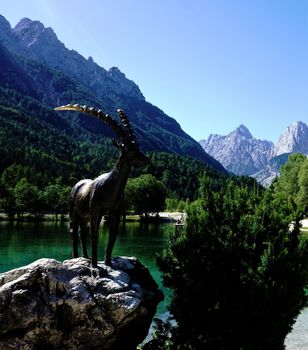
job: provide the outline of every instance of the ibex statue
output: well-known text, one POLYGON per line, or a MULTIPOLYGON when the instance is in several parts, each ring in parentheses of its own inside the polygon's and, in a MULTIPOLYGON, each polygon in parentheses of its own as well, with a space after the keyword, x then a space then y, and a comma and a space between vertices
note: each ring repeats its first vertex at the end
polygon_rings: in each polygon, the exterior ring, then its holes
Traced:
POLYGON ((86 179, 79 181, 72 189, 69 202, 69 226, 72 242, 72 257, 78 257, 78 231, 80 227, 80 239, 84 258, 88 258, 86 243, 86 236, 88 232, 88 225, 90 222, 90 233, 92 253, 92 266, 97 268, 97 245, 99 225, 103 216, 108 215, 110 222, 109 238, 105 254, 105 264, 111 266, 111 256, 114 244, 119 230, 120 212, 120 206, 122 199, 125 186, 132 166, 141 166, 146 164, 150 161, 140 150, 135 138, 133 130, 123 110, 116 110, 123 124, 121 125, 109 115, 104 113, 100 110, 75 104, 58 107, 55 110, 73 110, 89 114, 101 120, 109 126, 116 134, 118 140, 112 139, 114 146, 120 150, 120 155, 115 166, 110 172, 102 174, 94 180, 86 179))

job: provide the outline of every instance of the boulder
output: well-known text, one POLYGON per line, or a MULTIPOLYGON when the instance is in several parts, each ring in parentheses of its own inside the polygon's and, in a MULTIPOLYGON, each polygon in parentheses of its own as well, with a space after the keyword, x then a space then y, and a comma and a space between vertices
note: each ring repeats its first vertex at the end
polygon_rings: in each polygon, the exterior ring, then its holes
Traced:
POLYGON ((62 262, 45 258, 37 260, 29 265, 0 274, 0 350, 19 349, 27 350, 42 349, 46 350, 51 349, 134 349, 146 336, 158 304, 163 299, 163 295, 147 269, 135 258, 117 257, 112 260, 112 268, 99 263, 97 269, 91 266, 90 260, 83 258, 70 259, 62 262))

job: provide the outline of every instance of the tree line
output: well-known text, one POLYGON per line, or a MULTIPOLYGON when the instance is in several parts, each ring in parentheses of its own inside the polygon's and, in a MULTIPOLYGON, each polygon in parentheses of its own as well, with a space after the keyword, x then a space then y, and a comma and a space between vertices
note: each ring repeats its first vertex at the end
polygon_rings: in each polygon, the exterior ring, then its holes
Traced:
MULTIPOLYGON (((24 210, 31 212, 44 211, 64 212, 64 203, 60 204, 48 199, 48 186, 55 186, 60 194, 57 198, 64 198, 68 187, 72 187, 77 181, 83 178, 94 178, 112 168, 117 158, 117 151, 111 144, 111 131, 98 121, 85 119, 85 116, 80 116, 56 113, 45 104, 47 100, 38 100, 36 95, 26 96, 17 89, 3 85, 0 90, 0 210, 18 213, 24 210), (20 194, 26 186, 18 184, 22 180, 21 184, 28 183, 33 195, 30 201, 31 196, 23 195, 20 201, 20 194)), ((223 180, 226 175, 208 166, 202 161, 175 153, 153 152, 146 152, 152 162, 144 169, 136 169, 132 171, 131 177, 136 178, 146 174, 152 175, 163 184, 166 190, 166 204, 169 210, 181 209, 185 207, 187 201, 196 199, 199 186, 199 178, 204 172, 213 173, 212 175, 223 180)), ((137 128, 138 133, 143 135, 143 141, 152 142, 150 138, 146 137, 145 132, 137 128)), ((60 81, 55 80, 57 87, 65 83, 60 76, 60 81)), ((159 143, 163 135, 157 129, 155 133, 159 134, 159 143)), ((79 95, 72 95, 71 99, 80 99, 79 95)), ((153 145, 144 144, 145 147, 153 149, 153 145)), ((186 142, 183 138, 175 142, 186 142)))
MULTIPOLYGON (((118 155, 110 140, 83 128, 81 118, 78 122, 73 119, 69 122, 61 115, 57 116, 49 109, 28 96, 23 96, 14 90, 0 88, 2 93, 0 99, 0 210, 8 212, 10 216, 19 215, 24 211, 32 213, 38 216, 43 212, 63 213, 67 211, 66 201, 69 190, 78 180, 85 178, 94 178, 103 173, 109 171, 115 163, 118 155)), ((152 175, 164 185, 168 210, 184 209, 186 201, 196 199, 200 176, 204 171, 216 173, 201 161, 188 157, 160 152, 147 152, 152 164, 145 168, 132 170, 131 178, 136 178, 148 174, 152 175)), ((130 210, 134 210, 137 206, 128 201, 130 210)), ((217 177, 224 177, 217 172, 217 177)))
MULTIPOLYGON (((44 161, 44 154, 37 150, 29 163, 29 156, 17 163, 15 162, 3 168, 0 177, 0 210, 7 212, 12 217, 19 216, 26 211, 38 217, 45 212, 60 214, 66 213, 69 193, 72 186, 80 179, 87 177, 93 178, 111 169, 116 160, 116 156, 106 157, 106 161, 97 164, 104 163, 104 167, 99 171, 99 165, 92 167, 93 163, 82 163, 91 148, 88 144, 82 144, 79 155, 72 158, 79 166, 72 166, 72 162, 68 166, 64 163, 62 171, 58 169, 58 160, 48 157, 44 161), (83 176, 79 173, 84 173, 90 176, 83 176)), ((200 161, 171 154, 159 153, 147 153, 151 161, 151 165, 141 170, 133 170, 131 179, 129 178, 125 192, 125 209, 140 215, 146 216, 150 213, 155 213, 166 209, 172 211, 183 211, 188 203, 197 197, 200 176, 205 173, 209 173, 218 182, 224 182, 225 175, 208 168, 200 161), (170 172, 173 166, 174 174, 170 172), (185 188, 181 190, 183 183, 185 188)), ((91 159, 96 156, 96 147, 93 151, 91 159)))

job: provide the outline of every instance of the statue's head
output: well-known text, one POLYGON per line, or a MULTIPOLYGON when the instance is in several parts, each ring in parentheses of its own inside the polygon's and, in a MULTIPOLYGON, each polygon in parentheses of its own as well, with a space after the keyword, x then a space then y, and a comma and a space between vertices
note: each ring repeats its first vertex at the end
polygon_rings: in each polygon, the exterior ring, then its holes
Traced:
POLYGON ((136 144, 126 148, 121 152, 130 166, 138 167, 145 166, 145 165, 150 163, 150 161, 148 157, 143 153, 140 150, 138 145, 136 144))
POLYGON ((116 133, 117 139, 114 138, 112 141, 114 146, 120 150, 123 156, 130 166, 144 166, 150 162, 149 158, 140 151, 139 146, 136 140, 133 129, 125 113, 122 109, 118 109, 117 112, 121 120, 121 125, 113 118, 109 114, 105 114, 105 113, 92 107, 83 106, 76 104, 70 104, 55 108, 57 110, 71 110, 78 111, 84 113, 89 114, 101 120, 105 123, 116 133))

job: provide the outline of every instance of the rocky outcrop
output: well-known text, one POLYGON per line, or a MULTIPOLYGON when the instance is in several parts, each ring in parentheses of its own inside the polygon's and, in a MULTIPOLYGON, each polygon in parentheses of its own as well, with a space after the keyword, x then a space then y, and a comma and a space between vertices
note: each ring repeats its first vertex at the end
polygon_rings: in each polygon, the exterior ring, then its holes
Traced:
POLYGON ((98 268, 92 268, 89 260, 82 258, 73 259, 62 262, 51 259, 40 259, 26 266, 0 274, 0 349, 30 349, 134 349, 146 337, 152 318, 155 314, 157 305, 163 298, 162 293, 146 268, 134 258, 117 257, 113 259, 113 268, 108 267, 100 263, 98 268))
POLYGON ((267 165, 267 166, 257 172, 256 173, 251 175, 255 180, 263 186, 265 187, 269 187, 274 180, 279 174, 279 172, 272 169, 270 165, 267 165))

